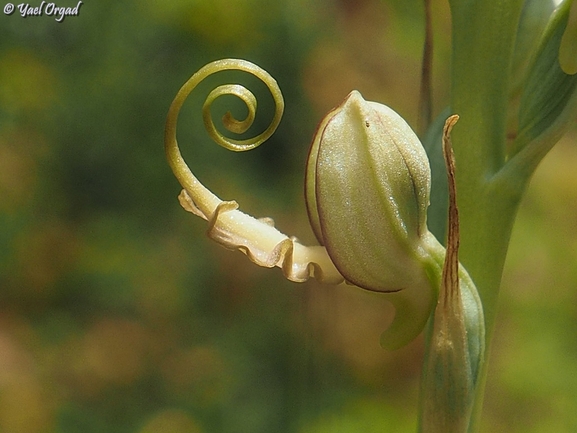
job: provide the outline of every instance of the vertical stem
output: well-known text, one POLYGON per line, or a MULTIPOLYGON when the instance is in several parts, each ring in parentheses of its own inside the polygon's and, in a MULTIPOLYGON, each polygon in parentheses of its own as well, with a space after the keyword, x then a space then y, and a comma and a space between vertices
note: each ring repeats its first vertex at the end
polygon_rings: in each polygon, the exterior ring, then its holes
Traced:
POLYGON ((418 131, 420 137, 422 138, 428 129, 431 122, 432 112, 432 67, 433 45, 431 11, 430 0, 424 0, 425 22, 425 35, 423 52, 421 78, 421 82, 419 104, 418 131))
POLYGON ((451 4, 453 19, 453 62, 451 98, 451 111, 460 116, 460 121, 452 135, 455 156, 460 169, 457 175, 457 186, 460 192, 461 232, 461 260, 478 287, 484 306, 488 328, 494 319, 494 309, 513 221, 521 194, 517 191, 499 190, 492 187, 491 178, 505 162, 506 125, 507 107, 509 100, 509 73, 518 21, 523 0, 494 0, 490 2, 468 2, 453 0, 451 4))
MULTIPOLYGON (((452 40, 453 45, 451 111, 459 115, 461 119, 452 136, 456 160, 459 167, 457 178, 457 187, 460 193, 459 205, 461 229, 461 261, 475 282, 482 300, 485 313, 487 336, 486 346, 488 350, 492 332, 500 283, 513 223, 522 191, 505 188, 496 189, 490 179, 505 162, 506 125, 507 107, 509 100, 509 75, 518 21, 524 0, 493 0, 489 2, 450 0, 452 16, 452 40)), ((486 363, 484 364, 478 389, 470 432, 478 431, 478 422, 482 404, 486 363)))

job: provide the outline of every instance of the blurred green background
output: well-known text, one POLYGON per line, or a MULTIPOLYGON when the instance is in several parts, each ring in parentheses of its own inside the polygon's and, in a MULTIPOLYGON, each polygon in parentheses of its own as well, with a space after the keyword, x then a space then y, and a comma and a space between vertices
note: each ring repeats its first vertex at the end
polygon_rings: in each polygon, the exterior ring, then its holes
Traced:
MULTIPOLYGON (((210 60, 237 56, 259 64, 277 79, 286 99, 285 116, 275 136, 257 150, 237 155, 212 144, 201 126, 200 106, 212 84, 251 80, 241 74, 219 74, 192 94, 180 117, 179 136, 186 160, 202 181, 224 199, 236 199, 245 211, 256 216, 273 216, 280 230, 313 244, 302 197, 304 162, 317 121, 353 89, 394 108, 415 126, 424 20, 420 0, 209 0, 137 1, 85 0, 78 15, 58 23, 51 17, 0 16, 0 432, 17 433, 260 433, 414 432, 423 340, 395 352, 381 350, 377 340, 395 312, 381 297, 349 288, 324 287, 314 282, 297 285, 283 280, 280 271, 256 268, 243 255, 222 249, 205 238, 206 223, 180 209, 176 197, 180 189, 165 161, 162 139, 165 116, 173 96, 190 75, 210 60)), ((487 390, 484 420, 485 432, 577 432, 577 151, 575 127, 543 162, 529 189, 516 225, 504 280, 487 390)), ((448 102, 450 16, 445 1, 434 1, 436 112, 448 102)), ((261 108, 255 129, 265 126, 272 113, 265 89, 255 89, 261 108)), ((58 6, 75 6, 75 2, 64 0, 58 6)))

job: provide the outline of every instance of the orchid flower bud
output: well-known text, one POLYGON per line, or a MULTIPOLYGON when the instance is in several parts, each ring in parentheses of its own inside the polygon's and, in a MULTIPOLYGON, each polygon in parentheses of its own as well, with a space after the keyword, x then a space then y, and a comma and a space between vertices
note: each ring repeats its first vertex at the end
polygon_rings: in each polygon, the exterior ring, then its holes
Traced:
POLYGON ((444 252, 442 246, 436 256, 444 258, 438 298, 429 329, 421 386, 420 431, 433 433, 460 432, 469 432, 474 398, 484 360, 485 332, 483 308, 476 287, 464 267, 459 263, 458 254, 460 239, 459 219, 456 194, 455 163, 450 137, 451 131, 458 119, 458 115, 453 115, 446 120, 443 132, 443 152, 447 169, 449 197, 447 247, 444 252))
MULTIPOLYGON (((392 335, 396 326, 412 329, 409 334, 422 328, 428 317, 436 294, 427 271, 431 264, 427 244, 437 242, 427 229, 426 220, 431 180, 428 158, 417 136, 403 119, 389 107, 378 103, 365 101, 359 92, 353 90, 341 105, 328 114, 320 124, 312 143, 307 165, 305 190, 309 218, 317 239, 326 249, 335 266, 348 282, 370 291, 393 293, 390 299, 397 308, 396 323, 386 333, 392 335), (406 323, 404 318, 413 322, 414 328, 406 323)), ((405 342, 389 342, 388 346, 398 346, 405 342)))
POLYGON ((324 245, 337 268, 348 281, 366 289, 381 292, 395 292, 420 275, 421 237, 427 233, 426 219, 431 179, 428 158, 417 136, 400 116, 385 105, 365 101, 358 91, 352 91, 340 106, 331 112, 320 125, 312 144, 306 171, 306 197, 310 220, 319 242, 324 245))

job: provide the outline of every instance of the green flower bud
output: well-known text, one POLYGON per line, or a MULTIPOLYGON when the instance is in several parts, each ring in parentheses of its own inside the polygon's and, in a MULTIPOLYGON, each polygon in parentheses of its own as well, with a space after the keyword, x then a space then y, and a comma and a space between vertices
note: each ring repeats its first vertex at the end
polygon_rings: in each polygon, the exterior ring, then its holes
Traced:
POLYGON ((426 226, 426 211, 428 206, 431 178, 428 158, 418 138, 406 122, 396 113, 385 105, 364 100, 358 91, 352 91, 341 105, 327 115, 320 125, 312 144, 307 165, 306 182, 306 198, 310 221, 319 242, 325 246, 336 267, 348 282, 369 290, 381 292, 398 292, 410 286, 430 286, 422 261, 427 255, 421 244, 429 233, 426 226))
POLYGON ((443 152, 447 168, 449 199, 447 247, 445 251, 439 246, 437 253, 431 251, 438 261, 444 256, 438 301, 433 314, 427 342, 421 388, 420 431, 425 431, 430 433, 467 432, 470 424, 474 398, 481 368, 484 358, 485 331, 483 308, 474 283, 463 266, 459 264, 458 255, 460 237, 459 218, 457 205, 455 175, 455 163, 450 138, 451 129, 458 120, 458 116, 454 115, 448 118, 443 129, 443 152))

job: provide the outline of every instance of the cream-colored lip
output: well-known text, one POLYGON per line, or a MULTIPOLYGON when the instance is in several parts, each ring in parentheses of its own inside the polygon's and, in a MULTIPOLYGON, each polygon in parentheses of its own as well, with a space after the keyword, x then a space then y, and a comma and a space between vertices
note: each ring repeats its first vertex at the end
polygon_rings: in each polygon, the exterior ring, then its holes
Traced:
MULTIPOLYGON (((212 73, 222 70, 236 69, 253 74, 259 78, 267 85, 275 101, 275 114, 271 125, 262 133, 252 139, 240 140, 227 139, 220 135, 211 133, 212 121, 206 122, 206 116, 210 114, 210 102, 221 94, 234 94, 242 99, 250 110, 256 110, 256 101, 250 92, 235 85, 220 86, 210 93, 203 107, 204 120, 210 135, 216 143, 232 151, 249 150, 258 146, 274 132, 282 114, 284 105, 282 95, 275 80, 262 69, 247 61, 235 59, 226 59, 208 64, 191 77, 178 92, 169 110, 165 130, 165 148, 168 162, 177 178, 183 187, 179 200, 184 209, 208 221, 208 236, 226 248, 243 252, 257 265, 265 267, 280 267, 288 280, 302 282, 312 277, 329 284, 341 284, 343 278, 331 261, 324 247, 320 246, 307 247, 276 229, 271 218, 255 218, 240 211, 235 201, 223 201, 202 184, 191 171, 181 155, 176 138, 176 128, 179 111, 187 97, 199 82, 212 73)), ((235 132, 243 131, 251 122, 254 115, 250 114, 244 121, 237 121, 229 117, 225 123, 229 123, 229 130, 235 132)))

